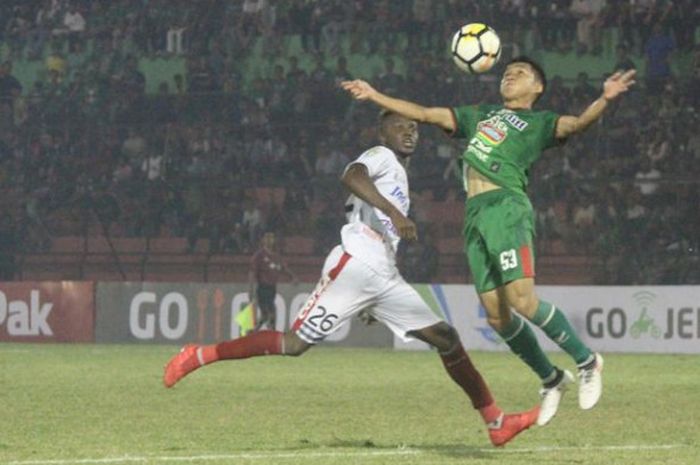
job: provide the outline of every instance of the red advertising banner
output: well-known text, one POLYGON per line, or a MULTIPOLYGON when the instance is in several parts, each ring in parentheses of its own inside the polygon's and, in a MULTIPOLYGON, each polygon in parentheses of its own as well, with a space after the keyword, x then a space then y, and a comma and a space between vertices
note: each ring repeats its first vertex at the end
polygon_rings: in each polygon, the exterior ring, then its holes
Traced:
POLYGON ((64 281, 62 282, 16 282, 0 283, 0 341, 19 342, 94 342, 95 286, 94 282, 82 282, 64 281))

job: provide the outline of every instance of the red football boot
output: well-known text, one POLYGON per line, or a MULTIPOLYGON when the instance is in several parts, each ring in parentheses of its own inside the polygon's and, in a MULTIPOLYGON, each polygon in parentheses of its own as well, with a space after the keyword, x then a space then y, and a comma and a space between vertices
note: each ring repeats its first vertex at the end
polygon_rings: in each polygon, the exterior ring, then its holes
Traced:
POLYGON ((500 428, 489 428, 489 436, 493 445, 498 447, 504 445, 520 433, 536 423, 539 413, 540 407, 537 406, 530 410, 525 412, 510 414, 504 414, 500 422, 500 428))
POLYGON ((165 367, 163 379, 163 382, 166 388, 170 388, 174 385, 181 379, 193 371, 202 366, 198 358, 197 353, 198 346, 194 344, 188 344, 183 347, 180 352, 173 356, 165 367))

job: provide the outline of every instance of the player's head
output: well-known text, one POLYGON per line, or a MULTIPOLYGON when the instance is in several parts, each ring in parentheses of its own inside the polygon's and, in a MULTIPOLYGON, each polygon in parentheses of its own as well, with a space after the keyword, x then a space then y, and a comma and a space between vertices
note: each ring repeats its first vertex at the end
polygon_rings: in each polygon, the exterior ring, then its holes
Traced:
POLYGON ((403 157, 408 157, 413 153, 416 147, 418 139, 418 126, 417 122, 393 112, 385 111, 381 111, 379 117, 379 139, 381 143, 394 151, 403 157))
POLYGON ((267 250, 271 251, 275 249, 276 236, 274 231, 269 230, 265 231, 261 239, 261 243, 263 247, 267 250))
POLYGON ((547 83, 545 74, 543 70, 536 62, 529 58, 524 56, 513 58, 507 65, 500 86, 500 91, 504 101, 522 101, 527 102, 531 105, 537 101, 545 91, 547 83))

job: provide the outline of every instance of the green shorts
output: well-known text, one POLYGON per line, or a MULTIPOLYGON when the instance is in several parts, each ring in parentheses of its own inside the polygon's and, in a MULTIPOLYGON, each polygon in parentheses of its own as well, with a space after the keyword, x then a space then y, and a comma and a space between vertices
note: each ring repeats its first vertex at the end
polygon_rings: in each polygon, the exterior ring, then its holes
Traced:
POLYGON ((477 292, 482 293, 502 286, 517 279, 535 276, 533 240, 535 233, 534 212, 528 197, 503 189, 499 189, 477 195, 466 202, 465 225, 464 229, 465 249, 477 292))

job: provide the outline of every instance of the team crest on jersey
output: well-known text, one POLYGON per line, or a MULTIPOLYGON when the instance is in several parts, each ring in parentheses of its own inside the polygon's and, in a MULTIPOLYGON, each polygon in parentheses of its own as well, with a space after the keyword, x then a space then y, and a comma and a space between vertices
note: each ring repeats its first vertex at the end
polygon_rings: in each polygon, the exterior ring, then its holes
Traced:
POLYGON ((507 134, 507 130, 501 125, 493 124, 493 122, 489 120, 479 123, 478 127, 477 136, 484 142, 490 145, 498 145, 506 138, 507 134))

